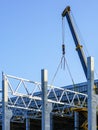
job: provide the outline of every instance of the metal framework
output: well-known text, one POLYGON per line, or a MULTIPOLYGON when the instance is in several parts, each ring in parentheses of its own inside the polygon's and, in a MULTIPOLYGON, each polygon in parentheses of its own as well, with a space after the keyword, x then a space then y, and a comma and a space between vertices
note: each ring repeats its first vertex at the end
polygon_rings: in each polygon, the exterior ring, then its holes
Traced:
MULTIPOLYGON (((42 106, 42 92, 41 83, 32 81, 25 79, 9 75, 3 74, 3 76, 7 85, 8 89, 8 108, 10 108, 12 110, 13 114, 13 120, 15 116, 21 116, 25 118, 28 114, 29 118, 38 118, 41 116, 42 106)), ((86 107, 87 101, 87 94, 85 94, 74 91, 59 87, 48 85, 47 98, 48 96, 48 102, 52 103, 53 108, 52 112, 57 115, 58 114, 64 113, 65 108, 74 107, 81 108, 86 107)))
MULTIPOLYGON (((10 130, 10 118, 12 122, 13 121, 16 121, 23 122, 25 118, 26 120, 26 130, 29 130, 30 126, 29 121, 30 118, 39 118, 43 117, 43 99, 44 101, 43 95, 45 92, 45 104, 48 105, 49 103, 52 104, 51 111, 49 112, 58 116, 66 116, 66 114, 70 116, 73 116, 71 112, 73 112, 73 110, 77 109, 82 110, 88 107, 91 108, 86 104, 92 103, 91 98, 89 102, 88 100, 88 96, 89 95, 91 95, 90 92, 92 92, 91 89, 88 95, 86 94, 79 92, 73 91, 69 89, 67 89, 63 87, 58 87, 50 85, 46 85, 46 83, 45 81, 41 83, 32 81, 25 79, 9 75, 3 74, 2 84, 2 88, 1 93, 2 91, 1 107, 0 106, 1 117, 0 119, 4 121, 3 124, 3 130, 10 130), (45 89, 45 90, 42 89, 46 88, 45 89), (9 127, 9 128, 7 127, 8 125, 9 127), (7 122, 8 124, 5 123, 7 122), (6 119, 7 117, 7 121, 6 119)), ((74 112, 74 123, 76 128, 79 127, 79 121, 76 110, 74 112)), ((88 84, 83 83, 88 87, 93 87, 93 84, 94 80, 91 80, 89 77, 88 82, 88 84), (91 84, 92 86, 89 85, 91 84)), ((96 104, 98 104, 97 101, 98 96, 95 93, 94 96, 96 99, 96 104)), ((89 75, 91 69, 87 71, 89 75)), ((98 82, 95 81, 95 84, 97 84, 98 82)), ((89 124, 85 123, 87 124, 85 128, 87 128, 87 125, 89 124)), ((45 117, 47 120, 47 115, 45 117)), ((87 89, 86 88, 86 92, 87 94, 87 89)), ((89 116, 91 115, 88 112, 89 116)), ((79 88, 81 87, 79 86, 78 86, 79 88)), ((77 88, 74 89, 77 90, 77 88)), ((93 109, 89 110, 92 111, 92 110, 93 109)))

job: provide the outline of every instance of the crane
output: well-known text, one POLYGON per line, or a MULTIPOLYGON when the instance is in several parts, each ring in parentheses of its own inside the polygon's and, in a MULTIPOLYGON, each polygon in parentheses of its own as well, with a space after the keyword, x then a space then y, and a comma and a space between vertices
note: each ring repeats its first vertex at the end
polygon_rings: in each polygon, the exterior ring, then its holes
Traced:
MULTIPOLYGON (((97 128, 96 126, 97 124, 96 123, 97 121, 96 116, 97 118, 96 113, 97 110, 96 107, 98 105, 97 102, 98 99, 96 95, 98 95, 98 88, 94 82, 94 86, 91 85, 90 87, 92 87, 89 89, 88 90, 88 98, 89 96, 88 100, 88 119, 83 123, 81 127, 85 129, 86 130, 90 129, 94 130, 93 129, 95 130, 97 128), (92 88, 93 87, 93 90, 92 88), (91 122, 88 122, 89 121, 91 122)), ((82 66, 83 69, 86 77, 88 81, 87 72, 87 60, 85 56, 81 45, 77 34, 73 23, 73 20, 70 14, 70 6, 67 6, 62 13, 62 18, 66 16, 67 21, 72 35, 76 48, 76 49, 78 53, 78 55, 80 59, 82 66)), ((92 80, 91 83, 92 85, 92 80)), ((85 115, 86 116, 87 118, 87 115, 85 115)))
POLYGON ((72 35, 76 48, 77 51, 82 65, 86 78, 87 78, 87 60, 85 56, 83 51, 82 46, 80 43, 79 39, 74 26, 72 18, 70 14, 70 6, 67 6, 62 13, 62 18, 66 16, 67 21, 72 35))

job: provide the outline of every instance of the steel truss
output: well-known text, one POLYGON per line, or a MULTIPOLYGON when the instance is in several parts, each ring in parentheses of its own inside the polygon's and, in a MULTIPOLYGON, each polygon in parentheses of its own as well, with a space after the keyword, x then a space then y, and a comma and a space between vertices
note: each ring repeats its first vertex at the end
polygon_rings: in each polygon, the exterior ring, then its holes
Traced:
MULTIPOLYGON (((28 116, 30 118, 37 118, 41 117, 42 105, 42 96, 41 98, 42 92, 41 84, 40 82, 36 82, 29 80, 13 76, 9 75, 3 74, 3 76, 8 87, 8 108, 12 109, 13 115, 12 119, 14 120, 14 119, 18 120, 19 118, 23 120, 24 118, 28 116)), ((52 103, 53 108, 52 112, 57 115, 62 115, 71 113, 70 112, 70 106, 71 108, 73 107, 78 108, 82 108, 86 107, 87 101, 87 97, 89 97, 85 94, 63 88, 54 86, 48 85, 47 95, 48 99, 48 102, 52 103)))

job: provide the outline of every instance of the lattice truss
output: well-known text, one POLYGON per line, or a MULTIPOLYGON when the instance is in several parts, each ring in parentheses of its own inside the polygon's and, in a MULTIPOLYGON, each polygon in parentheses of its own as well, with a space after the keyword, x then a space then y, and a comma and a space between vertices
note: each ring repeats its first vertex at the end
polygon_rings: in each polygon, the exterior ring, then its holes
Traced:
MULTIPOLYGON (((8 107, 13 110, 13 114, 16 115, 27 115, 33 117, 39 117, 37 116, 41 115, 42 105, 42 92, 41 83, 32 81, 26 79, 15 77, 16 76, 6 75, 4 74, 5 79, 7 83, 8 89, 8 107)), ((65 113, 64 111, 71 107, 76 107, 81 108, 85 107, 85 106, 87 102, 87 95, 85 94, 73 91, 64 88, 48 85, 47 92, 47 98, 48 102, 49 102, 53 104, 53 110, 52 112, 56 114, 59 114, 60 112, 65 113)))

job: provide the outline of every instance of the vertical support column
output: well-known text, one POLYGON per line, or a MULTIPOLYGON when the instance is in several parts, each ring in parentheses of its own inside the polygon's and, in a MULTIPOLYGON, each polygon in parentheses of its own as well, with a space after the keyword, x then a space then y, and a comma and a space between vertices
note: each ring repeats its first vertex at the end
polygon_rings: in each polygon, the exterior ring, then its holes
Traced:
POLYGON ((26 130, 30 130, 30 120, 27 116, 26 119, 26 130))
POLYGON ((52 104, 50 103, 48 103, 47 98, 47 88, 48 76, 47 72, 48 74, 47 70, 43 70, 45 69, 41 70, 41 77, 42 91, 42 130, 50 130, 51 126, 50 128, 50 115, 52 108, 52 104))
POLYGON ((94 58, 92 57, 88 57, 87 62, 88 67, 86 68, 88 68, 87 73, 88 71, 87 75, 88 85, 88 130, 96 130, 96 125, 97 127, 96 123, 97 125, 96 120, 97 120, 96 117, 96 97, 94 87, 94 58))
POLYGON ((10 130, 10 119, 12 115, 12 113, 8 108, 8 84, 6 79, 3 73, 2 76, 2 130, 10 130))
POLYGON ((75 111, 74 114, 74 130, 79 130, 79 113, 75 111))
MULTIPOLYGON (((53 124, 55 124, 53 123, 53 114, 52 113, 50 113, 50 130, 53 130, 54 127, 53 124)), ((51 106, 51 111, 52 111, 52 106, 51 106)), ((51 104, 52 105, 52 104, 51 104)))

